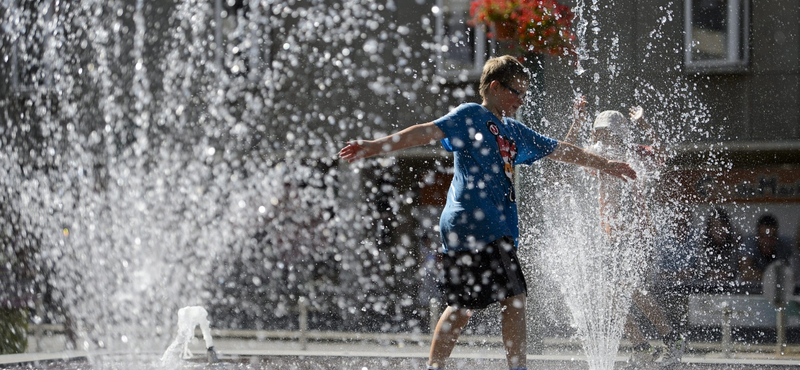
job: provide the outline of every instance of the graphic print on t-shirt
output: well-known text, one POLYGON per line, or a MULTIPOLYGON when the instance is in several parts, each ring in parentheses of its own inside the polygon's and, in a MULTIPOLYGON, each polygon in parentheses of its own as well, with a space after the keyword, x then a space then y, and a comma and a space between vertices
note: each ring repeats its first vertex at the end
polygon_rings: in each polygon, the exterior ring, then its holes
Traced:
POLYGON ((500 134, 499 128, 495 123, 491 121, 487 121, 487 126, 490 132, 495 136, 499 149, 506 177, 510 185, 510 193, 508 194, 510 202, 515 202, 514 170, 514 164, 517 154, 517 149, 515 141, 500 134))

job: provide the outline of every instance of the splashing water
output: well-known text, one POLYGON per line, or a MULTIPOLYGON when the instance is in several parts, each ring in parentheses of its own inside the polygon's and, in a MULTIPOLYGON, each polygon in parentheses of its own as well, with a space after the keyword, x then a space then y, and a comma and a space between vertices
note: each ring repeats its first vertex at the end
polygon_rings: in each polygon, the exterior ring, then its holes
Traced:
MULTIPOLYGON (((600 195, 601 185, 595 175, 584 170, 551 163, 528 171, 532 185, 525 191, 535 205, 528 217, 538 222, 533 231, 523 236, 523 243, 544 247, 537 249, 538 267, 545 271, 545 282, 555 284, 563 297, 577 337, 581 342, 592 370, 612 370, 635 291, 647 289, 646 278, 654 267, 656 230, 667 229, 678 200, 656 199, 662 170, 647 169, 631 156, 624 159, 637 171, 638 180, 625 184, 620 182, 616 187, 627 193, 621 198, 641 198, 642 203, 633 206, 617 205, 623 211, 616 215, 617 228, 612 239, 601 223, 600 195), (652 225, 648 228, 638 228, 634 225, 652 225)), ((603 28, 604 11, 596 1, 579 1, 575 8, 578 39, 576 43, 577 63, 571 82, 574 96, 586 95, 588 113, 611 109, 623 111, 630 105, 643 105, 647 111, 647 120, 657 128, 666 159, 675 154, 679 145, 698 138, 711 136, 706 125, 709 120, 708 109, 693 92, 692 84, 679 77, 673 83, 659 86, 644 79, 645 73, 639 73, 620 59, 621 48, 619 35, 603 28), (611 105, 611 102, 624 102, 622 106, 611 105)), ((672 18, 670 11, 661 9, 666 14, 658 16, 658 28, 650 32, 643 56, 647 57, 654 43, 663 42, 661 27, 672 18)), ((590 113, 586 126, 590 126, 595 113, 590 113)), ((578 143, 587 147, 586 141, 578 143)))
MULTIPOLYGON (((0 191, 3 230, 17 238, 37 261, 37 284, 46 289, 55 308, 45 320, 72 323, 68 329, 78 349, 128 347, 162 350, 180 306, 203 305, 226 326, 262 328, 287 322, 298 300, 307 297, 316 311, 331 313, 330 326, 372 325, 360 316, 401 316, 394 313, 413 310, 406 295, 391 297, 383 293, 404 280, 383 277, 409 275, 384 270, 404 262, 390 262, 373 241, 360 240, 381 216, 375 203, 342 201, 357 196, 359 183, 340 173, 333 155, 352 129, 367 137, 390 120, 375 112, 345 109, 341 102, 354 101, 369 107, 408 101, 423 85, 398 83, 388 76, 405 72, 411 50, 395 22, 389 22, 393 6, 364 1, 324 2, 267 1, 247 2, 189 0, 170 3, 85 0, 78 2, 4 2, 1 44, 7 65, 14 64, 14 92, 0 99, 0 112, 3 116, 0 191), (386 55, 386 42, 400 46, 386 55), (409 97, 395 95, 398 88, 408 91, 409 97)), ((431 70, 417 72, 426 79, 431 70)), ((412 323, 391 330, 406 330, 412 323)), ((381 188, 381 194, 398 192, 381 188)))
POLYGON ((574 22, 576 30, 575 34, 576 36, 577 44, 575 48, 576 58, 576 63, 575 74, 579 76, 583 74, 586 71, 582 63, 585 60, 589 59, 589 53, 586 44, 586 32, 589 22, 584 16, 585 3, 581 0, 573 9, 576 21, 574 22))
MULTIPOLYGON (((560 193, 558 197, 539 197, 543 211, 542 237, 540 243, 549 247, 541 250, 539 257, 551 280, 559 283, 559 289, 572 315, 573 325, 586 353, 591 369, 612 369, 623 332, 623 327, 630 307, 633 290, 643 288, 643 279, 647 266, 646 257, 653 252, 652 235, 643 235, 641 231, 633 228, 619 228, 611 239, 601 223, 599 204, 599 185, 595 176, 582 170, 566 169, 567 174, 559 182, 543 185, 536 191, 545 194, 560 193)), ((614 223, 635 225, 645 222, 643 214, 631 213, 614 223)), ((633 189, 643 184, 645 176, 641 168, 635 168, 641 178, 629 186, 633 189)))

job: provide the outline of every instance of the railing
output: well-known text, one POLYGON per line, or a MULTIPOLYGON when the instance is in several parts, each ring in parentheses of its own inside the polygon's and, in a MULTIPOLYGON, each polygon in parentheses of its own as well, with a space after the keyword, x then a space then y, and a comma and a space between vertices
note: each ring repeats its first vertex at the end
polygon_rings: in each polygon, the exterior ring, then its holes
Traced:
MULTIPOLYGON (((722 330, 722 340, 718 342, 692 342, 688 347, 694 352, 721 352, 728 358, 735 352, 774 352, 780 356, 787 352, 800 353, 800 344, 787 345, 785 331, 786 326, 800 327, 800 317, 792 316, 790 321, 785 315, 786 308, 775 310, 765 298, 759 295, 736 296, 732 295, 689 295, 689 320, 691 324, 699 326, 719 326, 722 330), (755 345, 747 343, 735 344, 732 338, 732 327, 765 326, 765 321, 774 320, 778 334, 778 343, 755 345), (758 321, 754 321, 754 309, 760 312, 766 308, 773 310, 772 316, 767 316, 762 312, 758 321)), ((237 338, 241 339, 297 341, 302 351, 308 349, 309 341, 344 342, 364 341, 382 343, 408 343, 412 342, 425 343, 430 341, 430 333, 391 333, 309 330, 309 312, 314 310, 306 299, 300 298, 296 307, 298 315, 298 330, 259 330, 211 329, 213 338, 237 338)), ((28 352, 38 352, 43 337, 49 333, 64 333, 64 325, 54 324, 35 324, 30 327, 33 345, 28 352)), ((502 339, 495 335, 466 335, 459 338, 462 343, 480 343, 491 346, 502 346, 502 339)), ((544 347, 555 347, 580 351, 580 342, 572 338, 544 338, 544 347)), ((431 300, 429 306, 431 331, 436 326, 441 310, 440 304, 435 300, 431 300)), ((621 349, 627 349, 631 344, 622 340, 621 349)))
MULTIPOLYGON (((303 350, 307 349, 309 341, 357 341, 362 340, 378 342, 386 341, 399 342, 424 342, 430 340, 430 333, 370 333, 335 331, 325 331, 309 330, 309 311, 314 311, 306 298, 300 298, 297 305, 298 317, 298 330, 246 330, 212 329, 212 336, 217 337, 249 338, 258 339, 298 340, 303 350)), ((435 328, 441 313, 441 307, 437 300, 431 299, 429 305, 430 319, 429 328, 435 328)), ((503 341, 497 336, 472 336, 464 338, 468 340, 477 340, 500 345, 503 341)))

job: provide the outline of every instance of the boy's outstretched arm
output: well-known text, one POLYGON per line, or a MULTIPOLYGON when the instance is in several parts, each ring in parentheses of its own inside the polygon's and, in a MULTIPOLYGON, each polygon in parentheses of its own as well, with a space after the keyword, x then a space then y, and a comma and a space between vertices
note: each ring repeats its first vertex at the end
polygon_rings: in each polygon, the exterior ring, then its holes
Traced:
POLYGON ((351 141, 343 148, 339 151, 339 157, 350 162, 363 158, 367 158, 375 155, 387 153, 412 147, 431 143, 445 138, 444 132, 432 122, 428 122, 412 126, 391 135, 374 140, 357 140, 351 141))
POLYGON ((555 160, 579 165, 594 168, 601 172, 621 179, 625 181, 628 179, 636 179, 636 172, 626 163, 607 159, 604 157, 588 152, 572 144, 563 142, 559 142, 557 148, 547 157, 555 160))

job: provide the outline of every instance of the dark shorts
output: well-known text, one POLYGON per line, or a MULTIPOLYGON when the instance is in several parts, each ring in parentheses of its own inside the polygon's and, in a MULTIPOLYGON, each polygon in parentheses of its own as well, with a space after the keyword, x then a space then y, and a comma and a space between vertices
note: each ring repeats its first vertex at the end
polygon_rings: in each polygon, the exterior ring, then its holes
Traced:
POLYGON ((471 309, 481 309, 510 297, 525 293, 527 295, 527 285, 511 238, 502 238, 485 246, 482 250, 476 251, 450 252, 442 254, 442 272, 440 286, 444 300, 449 306, 471 309))

